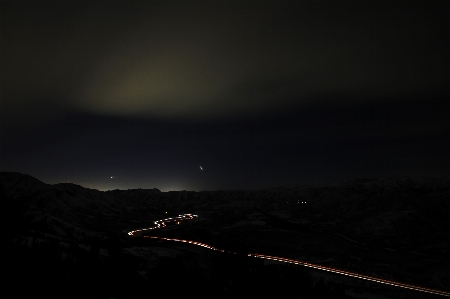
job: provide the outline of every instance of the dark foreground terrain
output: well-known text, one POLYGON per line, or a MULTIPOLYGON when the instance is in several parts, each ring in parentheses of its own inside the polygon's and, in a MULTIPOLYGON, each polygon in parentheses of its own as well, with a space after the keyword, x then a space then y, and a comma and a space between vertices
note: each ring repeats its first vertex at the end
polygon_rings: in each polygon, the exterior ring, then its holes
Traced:
POLYGON ((450 182, 435 178, 358 180, 337 185, 317 186, 288 186, 256 191, 161 192, 157 189, 98 191, 71 184, 48 185, 28 175, 2 172, 0 176, 1 246, 1 298, 36 296, 56 297, 127 298, 171 297, 193 293, 200 297, 226 297, 331 298, 444 298, 439 296, 364 281, 322 271, 249 257, 247 252, 275 255, 450 292, 450 182), (153 227, 153 221, 186 213, 197 214, 197 218, 145 233, 149 235, 198 241, 239 254, 221 253, 190 244, 168 241, 129 236, 127 232, 135 229, 153 227))

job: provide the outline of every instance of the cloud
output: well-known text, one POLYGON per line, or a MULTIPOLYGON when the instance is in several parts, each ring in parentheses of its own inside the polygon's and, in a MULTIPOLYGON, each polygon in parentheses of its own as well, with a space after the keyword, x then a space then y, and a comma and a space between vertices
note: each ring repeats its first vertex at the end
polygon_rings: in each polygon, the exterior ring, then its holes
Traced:
MULTIPOLYGON (((367 12, 348 14, 342 9, 325 17, 318 13, 312 17, 307 14, 314 9, 308 6, 294 7, 301 16, 289 13, 289 6, 273 11, 271 7, 260 7, 212 6, 205 8, 188 6, 181 9, 170 9, 161 11, 156 19, 148 22, 144 19, 140 26, 130 31, 124 30, 111 45, 107 54, 96 63, 82 87, 75 103, 79 107, 98 113, 149 116, 167 118, 205 118, 228 117, 232 115, 264 113, 309 103, 322 98, 326 101, 335 94, 376 99, 387 97, 410 95, 427 89, 436 90, 445 86, 443 78, 449 73, 437 61, 444 59, 438 54, 434 62, 422 55, 428 54, 428 49, 420 50, 417 45, 426 36, 415 36, 416 32, 395 29, 400 25, 404 29, 413 19, 396 18, 383 14, 371 15, 367 12)), ((437 33, 428 25, 423 25, 429 32, 433 36, 437 33)))
POLYGON ((34 108, 21 109, 21 107, 48 107, 46 115, 54 116, 56 112, 74 109, 99 114, 176 119, 204 119, 269 113, 319 101, 328 102, 336 95, 349 95, 353 99, 370 99, 378 101, 382 98, 428 91, 435 94, 449 92, 446 87, 449 77, 447 53, 448 45, 438 42, 443 32, 424 16, 417 26, 416 10, 412 11, 413 16, 389 14, 360 4, 357 8, 333 4, 333 9, 323 4, 302 3, 298 4, 280 3, 214 3, 198 5, 184 3, 152 4, 126 4, 119 2, 113 5, 97 4, 64 4, 37 6, 24 12, 19 7, 3 9, 2 36, 5 45, 2 49, 2 93, 7 102, 2 101, 2 108, 31 116, 34 108))

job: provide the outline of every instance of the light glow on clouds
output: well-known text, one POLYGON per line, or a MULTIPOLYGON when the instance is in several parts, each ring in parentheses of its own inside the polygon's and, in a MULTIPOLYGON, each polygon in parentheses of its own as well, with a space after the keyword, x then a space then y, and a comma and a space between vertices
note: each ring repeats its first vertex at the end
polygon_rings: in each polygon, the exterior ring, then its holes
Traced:
POLYGON ((25 11, 23 6, 2 7, 2 73, 1 83, 2 97, 8 99, 1 102, 2 118, 15 123, 15 114, 26 115, 27 119, 47 119, 60 116, 76 107, 79 111, 105 115, 146 117, 183 120, 200 120, 264 114, 279 110, 283 111, 306 104, 333 101, 333 96, 345 95, 355 99, 370 98, 377 102, 386 97, 414 95, 418 92, 448 93, 448 45, 444 44, 447 36, 442 10, 431 6, 428 15, 417 17, 421 9, 379 3, 329 2, 217 2, 205 4, 173 2, 165 3, 117 2, 81 4, 76 2, 38 4, 25 11))
MULTIPOLYGON (((286 109, 314 101, 326 101, 330 94, 370 97, 377 101, 384 96, 411 94, 421 89, 435 87, 422 70, 431 68, 438 73, 442 68, 435 64, 431 65, 425 60, 411 60, 416 53, 407 53, 411 50, 398 45, 412 43, 405 36, 405 31, 392 29, 409 27, 411 20, 391 16, 384 22, 377 21, 379 17, 364 10, 358 14, 348 15, 342 7, 318 24, 308 13, 312 8, 304 5, 301 15, 289 15, 285 9, 281 14, 273 13, 269 8, 242 7, 236 11, 236 6, 224 7, 219 5, 206 8, 188 6, 178 9, 163 9, 152 19, 138 18, 139 27, 126 26, 109 46, 107 51, 92 67, 80 85, 77 95, 72 104, 83 110, 103 114, 179 119, 206 119, 271 112, 278 109, 286 109)), ((433 33, 430 26, 427 31, 433 33)))

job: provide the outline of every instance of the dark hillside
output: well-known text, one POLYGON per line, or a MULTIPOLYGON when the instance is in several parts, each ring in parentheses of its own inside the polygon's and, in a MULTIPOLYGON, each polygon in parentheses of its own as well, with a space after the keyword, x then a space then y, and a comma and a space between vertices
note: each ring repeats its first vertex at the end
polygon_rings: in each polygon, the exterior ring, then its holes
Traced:
POLYGON ((432 178, 404 179, 357 180, 337 185, 280 187, 256 191, 161 192, 157 189, 117 190, 103 192, 71 184, 48 185, 30 176, 17 173, 0 173, 0 201, 2 241, 1 254, 2 290, 13 290, 17 296, 39 294, 56 298, 60 292, 48 285, 72 289, 80 295, 89 290, 96 297, 139 298, 142 289, 167 290, 182 295, 184 289, 173 286, 184 285, 201 296, 229 296, 277 294, 286 298, 316 298, 320 295, 336 298, 352 298, 366 293, 384 297, 427 298, 426 294, 401 290, 292 266, 247 257, 247 253, 259 253, 281 256, 438 289, 447 290, 450 283, 450 185, 447 181, 432 178), (198 241, 238 254, 214 252, 193 245, 128 236, 127 232, 134 229, 152 227, 154 221, 190 212, 199 216, 192 221, 171 224, 163 229, 149 231, 145 234, 198 241), (28 288, 16 288, 18 282, 25 284, 28 288))

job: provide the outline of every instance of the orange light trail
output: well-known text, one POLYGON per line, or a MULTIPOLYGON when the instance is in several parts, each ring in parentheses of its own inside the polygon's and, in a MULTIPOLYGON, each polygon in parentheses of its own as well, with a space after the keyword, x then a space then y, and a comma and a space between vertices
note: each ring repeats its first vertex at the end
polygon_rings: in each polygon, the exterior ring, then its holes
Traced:
MULTIPOLYGON (((281 262, 297 265, 346 276, 391 286, 422 292, 443 296, 450 297, 450 292, 419 286, 371 276, 361 274, 345 270, 325 266, 301 261, 293 259, 268 255, 253 253, 248 253, 246 256, 281 262)), ((138 236, 145 231, 166 227, 168 223, 175 222, 180 222, 186 220, 191 220, 199 216, 190 214, 189 214, 184 214, 176 217, 159 220, 154 222, 155 226, 148 228, 135 230, 128 232, 128 235, 133 236, 138 236)), ((169 238, 153 236, 143 236, 147 238, 187 243, 203 247, 214 251, 225 252, 233 254, 237 254, 237 252, 227 251, 212 246, 207 244, 195 241, 173 238, 169 238)))

